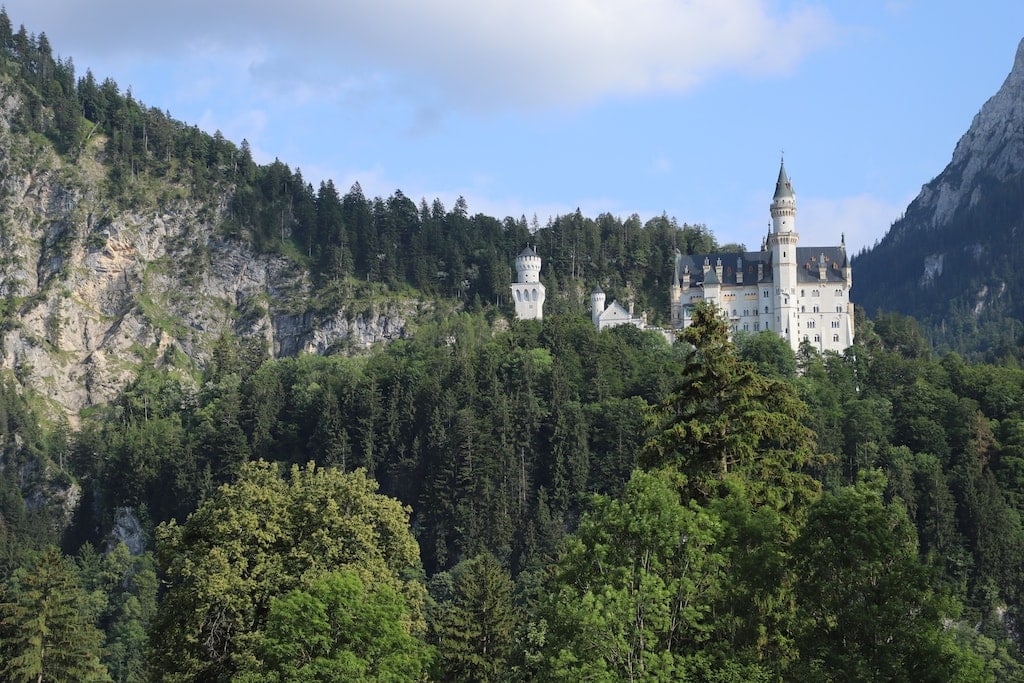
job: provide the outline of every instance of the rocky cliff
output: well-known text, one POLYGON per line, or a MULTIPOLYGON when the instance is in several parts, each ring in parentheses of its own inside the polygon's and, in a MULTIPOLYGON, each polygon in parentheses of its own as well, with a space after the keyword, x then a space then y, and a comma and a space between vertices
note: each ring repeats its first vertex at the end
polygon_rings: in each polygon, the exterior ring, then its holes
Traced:
POLYGON ((193 199, 187 188, 138 178, 131 198, 112 199, 106 187, 108 172, 104 165, 105 140, 92 135, 76 154, 58 155, 47 141, 12 130, 12 115, 21 104, 18 97, 0 85, 0 344, 1 365, 72 415, 85 406, 112 398, 142 363, 173 364, 190 371, 202 367, 215 340, 225 333, 263 338, 271 355, 292 355, 302 352, 354 351, 410 334, 409 322, 423 304, 388 297, 373 303, 354 300, 312 310, 309 302, 317 295, 307 273, 288 258, 255 253, 243 243, 218 237, 215 229, 227 208, 226 195, 214 204, 193 199))
POLYGON ((1020 273, 1024 250, 1021 245, 1024 223, 1024 40, 1018 48, 1012 70, 997 93, 984 104, 956 146, 950 164, 924 188, 877 246, 855 258, 853 299, 872 315, 879 310, 897 311, 920 318, 938 346, 969 352, 1013 340, 1020 330, 1014 319, 1024 314, 1024 279, 1020 273))

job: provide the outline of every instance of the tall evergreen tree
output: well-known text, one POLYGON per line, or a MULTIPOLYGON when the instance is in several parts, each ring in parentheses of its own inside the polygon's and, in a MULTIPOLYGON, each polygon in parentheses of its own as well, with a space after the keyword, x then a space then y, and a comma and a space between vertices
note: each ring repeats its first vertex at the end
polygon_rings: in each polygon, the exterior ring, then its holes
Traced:
POLYGON ((111 680, 106 668, 100 661, 102 634, 96 627, 86 608, 85 596, 78 583, 73 564, 52 547, 38 557, 31 566, 17 570, 0 592, 0 676, 13 683, 41 683, 49 681, 80 681, 88 683, 99 683, 111 680))

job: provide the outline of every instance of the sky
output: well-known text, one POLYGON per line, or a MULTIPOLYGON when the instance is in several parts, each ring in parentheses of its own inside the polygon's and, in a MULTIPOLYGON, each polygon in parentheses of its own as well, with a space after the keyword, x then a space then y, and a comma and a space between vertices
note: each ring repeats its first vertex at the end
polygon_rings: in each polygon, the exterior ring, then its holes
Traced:
POLYGON ((359 181, 365 195, 386 197, 399 190, 416 201, 440 199, 448 208, 464 196, 471 214, 547 220, 580 209, 585 216, 638 214, 643 221, 664 214, 682 223, 706 225, 721 243, 739 242, 757 250, 770 222, 769 207, 782 156, 796 193, 802 246, 836 245, 842 234, 852 254, 880 239, 925 184, 942 171, 973 117, 1008 75, 1024 31, 1024 3, 1019 0, 465 0, 181 0, 157 3, 145 0, 4 0, 13 27, 47 35, 56 56, 73 60, 78 77, 90 69, 99 81, 109 77, 143 103, 240 144, 245 138, 259 164, 281 159, 315 186, 330 178, 342 193, 359 181))

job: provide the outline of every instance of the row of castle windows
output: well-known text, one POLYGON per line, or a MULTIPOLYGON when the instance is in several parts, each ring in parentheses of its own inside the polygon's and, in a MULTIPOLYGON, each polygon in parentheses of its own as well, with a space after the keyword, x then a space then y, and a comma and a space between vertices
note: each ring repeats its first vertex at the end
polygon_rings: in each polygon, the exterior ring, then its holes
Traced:
MULTIPOLYGON (((843 305, 836 305, 836 313, 843 313, 843 305)), ((812 313, 816 313, 820 312, 818 304, 812 307, 812 313)), ((801 313, 806 313, 806 307, 801 305, 801 313)))
MULTIPOLYGON (((747 316, 751 315, 751 309, 743 309, 743 316, 747 316)), ((732 317, 739 317, 738 313, 738 309, 732 309, 732 317)), ((758 309, 753 309, 753 315, 758 316, 759 314, 758 309)), ((766 306, 764 308, 764 314, 768 314, 770 309, 766 306)))
MULTIPOLYGON (((841 340, 838 334, 834 334, 832 341, 837 343, 841 340)), ((814 337, 814 342, 821 342, 821 339, 820 335, 816 334, 814 337)), ((805 342, 810 341, 809 336, 805 334, 804 339, 805 342)))
POLYGON ((539 295, 537 289, 533 289, 532 291, 526 291, 516 290, 516 300, 519 302, 527 301, 531 301, 531 300, 535 302, 539 300, 539 295))

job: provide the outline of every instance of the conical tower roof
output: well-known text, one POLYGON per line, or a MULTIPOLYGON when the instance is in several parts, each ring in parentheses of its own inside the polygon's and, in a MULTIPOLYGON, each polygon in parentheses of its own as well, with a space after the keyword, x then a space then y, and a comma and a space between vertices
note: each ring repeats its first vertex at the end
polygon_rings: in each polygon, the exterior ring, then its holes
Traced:
POLYGON ((795 197, 790 180, 785 170, 784 162, 780 162, 780 169, 775 192, 773 199, 777 200, 782 199, 794 199, 795 197))

